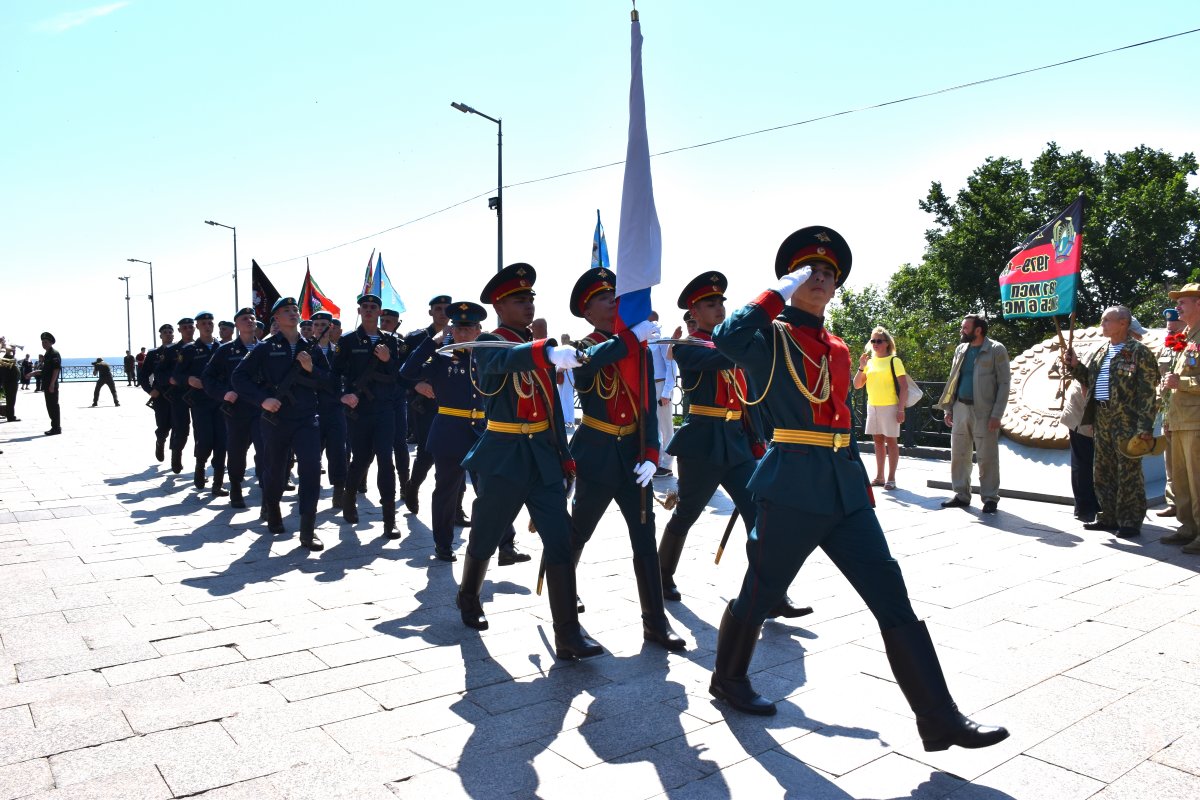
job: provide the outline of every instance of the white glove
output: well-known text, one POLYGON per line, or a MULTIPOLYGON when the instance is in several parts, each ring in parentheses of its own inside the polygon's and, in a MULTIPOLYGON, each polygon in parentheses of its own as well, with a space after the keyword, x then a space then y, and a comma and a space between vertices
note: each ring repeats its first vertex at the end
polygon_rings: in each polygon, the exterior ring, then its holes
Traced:
POLYGON ((653 462, 645 461, 637 465, 633 470, 636 482, 643 488, 649 486, 657 467, 653 462))
POLYGON ((791 297, 808 279, 812 271, 810 266, 803 266, 795 271, 786 275, 779 279, 779 281, 773 288, 780 293, 786 303, 791 297))
POLYGON ((547 359, 557 367, 561 369, 573 369, 581 366, 582 364, 574 348, 562 346, 551 346, 547 345, 545 348, 545 355, 547 359))
POLYGON ((655 329, 655 324, 647 319, 633 326, 630 330, 637 338, 639 342, 646 342, 655 329))

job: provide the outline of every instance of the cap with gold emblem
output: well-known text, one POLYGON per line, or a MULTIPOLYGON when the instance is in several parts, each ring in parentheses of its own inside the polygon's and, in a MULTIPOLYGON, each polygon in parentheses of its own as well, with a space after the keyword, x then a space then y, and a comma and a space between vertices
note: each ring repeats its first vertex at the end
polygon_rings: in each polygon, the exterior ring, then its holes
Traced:
POLYGON ((287 306, 298 306, 296 299, 293 297, 281 297, 272 305, 271 313, 274 314, 281 309, 287 306))
POLYGON ((326 321, 332 321, 333 317, 331 313, 326 311, 318 311, 313 313, 311 319, 315 321, 325 320, 326 321))
POLYGON ((679 296, 677 303, 678 308, 687 310, 698 301, 711 297, 720 297, 723 301, 725 298, 724 293, 728 285, 728 280, 722 273, 715 271, 708 271, 696 277, 689 282, 679 296))
POLYGON ((449 295, 437 295, 430 299, 429 304, 431 308, 436 305, 444 305, 452 302, 449 295))
POLYGON ((239 318, 245 316, 255 317, 256 315, 255 310, 250 307, 243 307, 236 312, 234 316, 235 321, 239 318))
POLYGON ((475 303, 464 301, 450 302, 445 309, 451 326, 459 326, 468 327, 480 324, 488 315, 484 307, 475 303))
POLYGON ((399 312, 394 309, 383 309, 380 315, 383 318, 394 318, 399 319, 399 312))
POLYGON ((615 292, 615 275, 610 269, 603 267, 596 267, 588 270, 582 274, 573 287, 570 298, 570 309, 572 314, 581 318, 591 299, 604 292, 615 292))
POLYGON ((781 277, 794 271, 806 263, 824 263, 834 270, 838 288, 844 283, 850 273, 852 258, 850 248, 842 236, 832 229, 824 226, 811 226, 798 230, 787 237, 781 245, 776 256, 775 267, 776 277, 781 277))
POLYGON ((526 292, 531 295, 535 294, 532 288, 536 280, 536 270, 528 263, 518 262, 505 267, 494 275, 485 286, 480 295, 480 302, 486 304, 493 304, 510 295, 526 292))

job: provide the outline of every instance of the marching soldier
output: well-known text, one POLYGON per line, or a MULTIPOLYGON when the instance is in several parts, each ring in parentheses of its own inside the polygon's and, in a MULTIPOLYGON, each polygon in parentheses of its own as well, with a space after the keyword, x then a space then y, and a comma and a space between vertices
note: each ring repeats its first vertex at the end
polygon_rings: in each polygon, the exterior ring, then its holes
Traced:
MULTIPOLYGON (((412 463, 411 474, 402 490, 401 495, 409 511, 414 514, 419 511, 419 489, 434 463, 434 457, 430 452, 427 441, 432 423, 438 412, 438 400, 423 395, 410 386, 406 392, 408 404, 408 430, 413 433, 416 445, 416 452, 412 463)), ((436 295, 429 302, 429 314, 432 320, 431 324, 425 328, 411 332, 405 336, 406 353, 410 353, 425 339, 439 340, 448 325, 447 308, 451 301, 449 295, 436 295)))
MULTIPOLYGON (((333 487, 332 508, 339 510, 342 506, 348 469, 347 448, 347 425, 345 409, 341 402, 342 388, 339 376, 331 374, 329 386, 323 388, 318 397, 318 415, 321 437, 321 445, 326 457, 328 478, 333 487)), ((330 363, 334 362, 337 350, 337 341, 332 324, 333 317, 329 312, 321 311, 313 313, 313 331, 317 345, 330 363)))
MULTIPOLYGON (((666 526, 658 550, 664 594, 667 600, 682 600, 674 576, 688 533, 720 485, 735 503, 735 514, 741 517, 748 534, 754 529, 756 506, 747 485, 765 448, 759 426, 754 425, 753 408, 746 403, 748 391, 744 372, 712 345, 712 332, 725 318, 725 295, 729 280, 721 273, 709 270, 690 281, 676 302, 696 324, 688 337, 697 345, 673 347, 673 356, 678 365, 688 405, 682 424, 668 445, 668 452, 678 459, 678 502, 666 526)), ((812 612, 810 607, 798 608, 785 596, 767 617, 801 617, 812 612)))
POLYGON ((745 713, 773 715, 776 706, 756 693, 746 675, 763 621, 781 599, 808 555, 819 546, 848 580, 877 619, 894 675, 914 714, 926 751, 944 750, 953 745, 974 748, 996 744, 1009 736, 1003 728, 982 728, 959 712, 949 693, 928 631, 913 611, 898 563, 892 558, 874 510, 867 476, 851 434, 852 421, 848 401, 851 384, 849 348, 824 328, 824 310, 851 269, 851 251, 841 236, 831 229, 819 226, 796 231, 783 242, 776 257, 777 284, 719 325, 712 336, 717 349, 747 371, 753 385, 763 387, 763 402, 775 426, 771 443, 749 485, 758 506, 755 529, 747 543, 748 567, 739 596, 727 607, 720 628, 710 693, 745 713))
POLYGON ((346 521, 354 525, 358 520, 356 494, 373 460, 377 466, 377 483, 380 493, 385 535, 395 533, 395 474, 393 470, 393 454, 397 440, 395 428, 404 407, 398 403, 398 375, 401 364, 401 341, 379 327, 381 300, 376 294, 364 294, 357 299, 362 323, 354 332, 343 336, 339 342, 333 369, 342 382, 342 402, 348 410, 347 415, 352 421, 350 427, 351 461, 343 496, 342 510, 346 521))
POLYGON ((164 372, 169 385, 166 395, 171 407, 171 432, 170 443, 172 472, 178 474, 183 470, 182 458, 183 450, 187 443, 190 430, 190 409, 184 400, 185 382, 177 380, 175 373, 180 361, 180 354, 183 347, 193 341, 195 330, 195 321, 188 316, 178 320, 177 325, 181 340, 168 346, 161 368, 164 372))
POLYGON ((236 323, 223 320, 218 323, 219 346, 232 341, 236 330, 236 323))
POLYGON ((280 330, 253 349, 233 371, 233 387, 240 397, 258 405, 263 412, 260 424, 264 443, 266 480, 263 489, 263 502, 267 513, 268 529, 271 533, 285 533, 280 507, 289 456, 294 453, 299 469, 300 545, 311 551, 323 550, 323 544, 315 533, 316 510, 320 488, 320 448, 317 403, 318 389, 330 380, 330 368, 322 350, 299 334, 300 311, 294 298, 284 296, 272 306, 272 315, 280 330))
POLYGON ((561 406, 555 400, 554 367, 573 368, 581 365, 574 349, 557 347, 550 339, 533 340, 528 326, 533 321, 535 269, 526 263, 514 263, 497 272, 483 289, 480 302, 492 305, 501 325, 493 333, 480 335, 479 340, 512 343, 512 348, 482 348, 472 353, 480 378, 479 393, 486 397, 486 430, 462 463, 478 477, 472 527, 465 556, 461 583, 456 601, 465 625, 483 631, 489 626, 482 609, 480 594, 490 558, 523 505, 527 507, 544 545, 543 557, 555 635, 555 652, 559 658, 581 658, 602 654, 603 648, 584 633, 578 621, 575 572, 570 545, 570 524, 566 506, 567 482, 574 479, 575 467, 566 445, 561 406))
MULTIPOLYGON (((410 457, 408 449, 408 399, 407 392, 401 382, 397 387, 394 397, 394 441, 393 450, 395 467, 399 483, 399 499, 405 500, 410 474, 410 457)), ((399 331, 399 311, 392 309, 382 309, 379 320, 379 327, 395 338, 399 352, 399 361, 396 367, 398 371, 407 355, 407 346, 399 331)), ((365 493, 365 483, 358 490, 365 493)))
POLYGON ((595 330, 579 342, 590 360, 573 371, 582 411, 582 423, 571 440, 571 453, 577 465, 579 478, 571 510, 571 545, 575 565, 609 505, 615 500, 627 524, 633 553, 633 567, 640 599, 644 638, 671 650, 683 650, 686 642, 672 631, 665 614, 661 578, 656 547, 652 501, 646 496, 658 463, 658 432, 655 410, 647 410, 648 403, 658 404, 651 372, 647 370, 644 343, 654 325, 646 320, 617 335, 612 334, 617 310, 613 272, 599 266, 588 270, 577 281, 570 297, 570 313, 585 318, 595 330))
POLYGON ((239 337, 220 346, 204 368, 201 377, 205 392, 222 412, 221 418, 225 426, 228 469, 230 481, 230 506, 237 509, 246 508, 242 489, 247 463, 247 452, 253 442, 256 471, 262 481, 264 466, 262 456, 264 451, 260 427, 260 409, 258 405, 240 397, 232 384, 232 375, 237 366, 258 344, 255 334, 255 313, 253 308, 246 307, 239 310, 233 320, 239 337))
POLYGON ((183 398, 190 408, 195 438, 194 452, 196 460, 194 484, 197 489, 203 489, 206 483, 206 464, 211 455, 213 463, 213 496, 225 496, 229 494, 223 489, 226 443, 225 428, 218 401, 214 401, 205 392, 201 375, 219 345, 213 338, 214 318, 210 312, 200 312, 194 319, 200 334, 199 340, 187 344, 181 348, 173 376, 179 386, 185 386, 183 398))
POLYGON ((155 417, 155 458, 160 464, 164 459, 166 441, 171 432, 171 406, 165 395, 169 387, 166 373, 162 368, 163 362, 168 356, 168 350, 174 339, 174 327, 168 323, 159 326, 160 346, 149 351, 138 373, 139 385, 149 396, 148 404, 152 407, 155 417))

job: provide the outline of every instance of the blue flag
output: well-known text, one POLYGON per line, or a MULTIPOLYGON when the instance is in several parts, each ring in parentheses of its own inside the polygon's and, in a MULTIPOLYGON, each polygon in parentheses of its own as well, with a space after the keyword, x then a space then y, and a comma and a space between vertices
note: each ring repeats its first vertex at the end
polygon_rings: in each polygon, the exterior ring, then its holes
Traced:
POLYGON ((591 268, 597 268, 599 267, 610 268, 610 262, 608 250, 599 210, 597 210, 597 220, 592 247, 591 264, 591 268))

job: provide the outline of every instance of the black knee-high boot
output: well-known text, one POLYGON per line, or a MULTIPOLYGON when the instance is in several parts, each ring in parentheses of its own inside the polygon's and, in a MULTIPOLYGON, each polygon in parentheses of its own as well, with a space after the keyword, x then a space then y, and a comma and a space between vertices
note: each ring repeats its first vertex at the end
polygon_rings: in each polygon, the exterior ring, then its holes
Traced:
POLYGON ((663 533, 658 550, 658 556, 664 599, 674 601, 680 601, 682 596, 675 583, 674 577, 686 539, 686 533, 680 534, 676 532, 675 519, 673 515, 668 521, 663 533))
POLYGON ((223 487, 225 467, 220 467, 214 466, 213 470, 213 482, 211 490, 212 496, 219 497, 227 496, 228 492, 223 487))
POLYGON ((882 631, 887 656, 898 684, 915 714, 918 730, 926 751, 942 751, 953 745, 967 748, 983 748, 1008 739, 1009 733, 1004 727, 982 727, 961 713, 950 695, 937 655, 924 622, 920 621, 882 631))
POLYGON ((580 659, 599 655, 603 653, 603 647, 585 634, 578 621, 576 581, 574 566, 570 564, 555 564, 546 566, 546 580, 555 636, 555 650, 557 658, 566 659, 580 659))
POLYGON ((740 621, 732 614, 732 601, 724 612, 719 631, 714 672, 710 684, 710 694, 726 702, 734 708, 745 713, 767 716, 776 714, 776 705, 754 691, 747 675, 762 625, 749 625, 740 621))
POLYGON ((687 643, 673 631, 666 617, 664 606, 664 596, 658 560, 655 554, 634 556, 633 561, 641 608, 644 639, 658 644, 671 651, 679 651, 685 649, 687 643))
POLYGON ((301 513, 300 524, 300 543, 302 547, 311 551, 320 551, 324 549, 323 543, 315 534, 315 513, 301 513))
POLYGON ((480 594, 488 566, 488 560, 479 560, 466 553, 464 557, 463 574, 455 605, 460 609, 463 624, 476 630, 487 630, 489 625, 481 605, 480 594))

